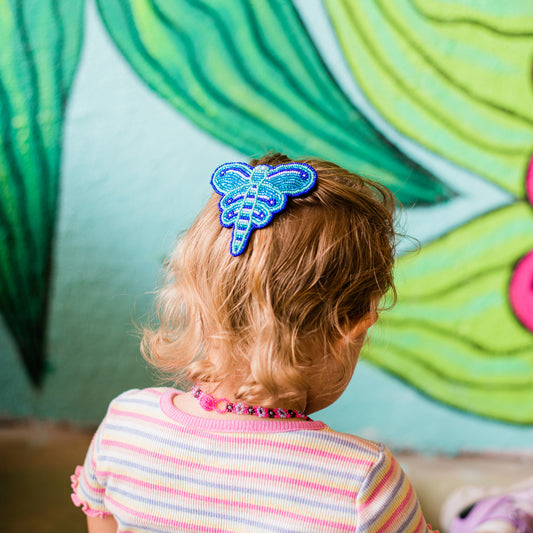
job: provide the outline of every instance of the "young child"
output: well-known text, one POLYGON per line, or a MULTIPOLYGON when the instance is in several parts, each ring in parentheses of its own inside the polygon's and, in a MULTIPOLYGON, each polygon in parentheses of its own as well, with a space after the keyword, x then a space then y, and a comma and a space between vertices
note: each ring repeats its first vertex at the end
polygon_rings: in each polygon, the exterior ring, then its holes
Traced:
MULTIPOLYGON (((87 513, 90 532, 296 532, 421 533, 429 531, 411 484, 385 445, 335 431, 308 416, 332 404, 344 390, 352 377, 367 330, 376 320, 385 293, 395 295, 392 274, 395 238, 393 225, 394 197, 386 188, 323 160, 292 161, 279 153, 246 163, 229 163, 219 167, 210 180, 215 192, 167 262, 168 277, 159 295, 159 327, 145 332, 142 351, 157 368, 174 378, 182 376, 195 385, 189 393, 165 387, 127 391, 112 401, 106 416, 93 439, 84 464, 73 477, 73 501, 87 513)), ((356 419, 359 407, 355 405, 344 416, 356 419)))

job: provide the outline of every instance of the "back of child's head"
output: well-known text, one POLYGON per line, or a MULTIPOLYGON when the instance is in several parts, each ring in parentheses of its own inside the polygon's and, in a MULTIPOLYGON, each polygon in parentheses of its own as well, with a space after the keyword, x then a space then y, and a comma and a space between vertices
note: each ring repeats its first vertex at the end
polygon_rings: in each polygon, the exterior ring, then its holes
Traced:
MULTIPOLYGON (((243 254, 236 256, 229 253, 231 230, 220 225, 218 204, 220 196, 213 194, 193 225, 181 239, 167 262, 167 279, 159 295, 159 327, 145 331, 142 351, 159 370, 195 382, 219 383, 229 379, 241 384, 234 398, 248 403, 274 407, 298 405, 308 389, 309 369, 327 364, 336 365, 341 371, 352 372, 357 356, 350 351, 349 333, 353 326, 376 309, 383 295, 390 290, 394 298, 393 270, 395 234, 393 226, 394 197, 388 189, 326 161, 310 159, 300 159, 316 171, 317 179, 314 188, 304 195, 289 199, 286 208, 275 216, 270 224, 253 232, 243 254)), ((294 161, 281 154, 269 154, 251 162, 250 166, 277 165, 294 161)))

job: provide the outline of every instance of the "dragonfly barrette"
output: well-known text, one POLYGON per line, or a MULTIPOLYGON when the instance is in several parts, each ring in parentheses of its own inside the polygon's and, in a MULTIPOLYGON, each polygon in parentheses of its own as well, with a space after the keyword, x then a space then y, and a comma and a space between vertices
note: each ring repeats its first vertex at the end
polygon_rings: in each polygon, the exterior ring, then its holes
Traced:
POLYGON ((309 165, 302 163, 286 163, 272 167, 268 165, 260 165, 253 167, 245 163, 235 162, 221 165, 214 172, 211 179, 211 185, 216 192, 222 196, 219 202, 220 216, 220 222, 225 228, 233 227, 230 249, 231 254, 235 256, 242 254, 246 247, 253 230, 265 227, 272 219, 274 214, 279 212, 285 208, 288 196, 299 196, 308 192, 316 184, 316 171, 309 165))

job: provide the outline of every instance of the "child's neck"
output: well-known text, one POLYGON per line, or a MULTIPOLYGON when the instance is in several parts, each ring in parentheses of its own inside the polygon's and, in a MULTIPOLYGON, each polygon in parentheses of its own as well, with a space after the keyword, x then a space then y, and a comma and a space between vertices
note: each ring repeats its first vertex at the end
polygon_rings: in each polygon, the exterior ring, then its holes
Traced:
MULTIPOLYGON (((245 419, 257 419, 258 417, 254 415, 245 415, 233 413, 219 413, 214 410, 205 410, 200 404, 199 400, 193 396, 190 392, 174 396, 174 405, 179 409, 189 414, 206 418, 213 418, 236 419, 242 420, 245 419)), ((236 393, 238 386, 233 383, 225 381, 225 382, 216 384, 210 383, 197 383, 197 385, 203 392, 212 396, 216 399, 224 399, 232 403, 239 403, 240 400, 236 398, 236 393)), ((296 408, 274 404, 274 402, 267 402, 263 407, 296 408)), ((278 421, 283 419, 276 418, 278 421)), ((271 420, 266 417, 265 420, 271 420)))

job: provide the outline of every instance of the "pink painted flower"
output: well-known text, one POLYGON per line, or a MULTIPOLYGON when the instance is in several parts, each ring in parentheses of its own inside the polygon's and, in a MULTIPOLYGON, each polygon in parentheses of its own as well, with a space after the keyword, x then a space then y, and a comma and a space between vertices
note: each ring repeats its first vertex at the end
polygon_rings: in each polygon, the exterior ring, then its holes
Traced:
MULTIPOLYGON (((527 329, 533 332, 533 251, 531 251, 518 262, 511 279, 509 289, 509 298, 514 314, 527 329)), ((533 156, 529 164, 526 176, 526 190, 529 202, 533 205, 533 156)))

